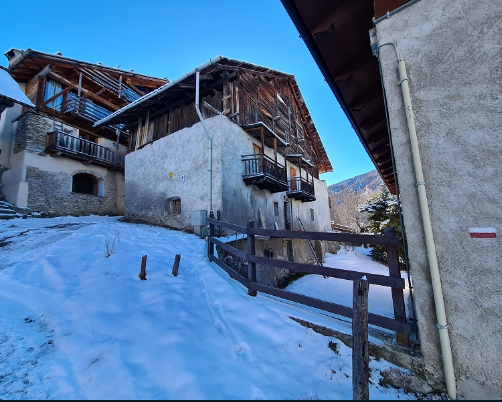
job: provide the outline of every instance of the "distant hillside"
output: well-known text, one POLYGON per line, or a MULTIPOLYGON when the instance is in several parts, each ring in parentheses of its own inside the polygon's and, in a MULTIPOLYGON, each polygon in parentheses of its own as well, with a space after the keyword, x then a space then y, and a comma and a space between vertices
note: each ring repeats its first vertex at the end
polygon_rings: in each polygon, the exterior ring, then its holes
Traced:
POLYGON ((331 207, 330 212, 332 224, 344 226, 357 233, 361 232, 367 225, 366 216, 359 210, 375 192, 383 182, 376 169, 367 173, 350 178, 338 183, 328 186, 331 207))
POLYGON ((328 191, 330 195, 334 195, 339 193, 347 189, 352 191, 358 194, 364 192, 371 193, 377 189, 379 185, 383 184, 383 181, 376 169, 371 171, 345 180, 328 186, 328 191))

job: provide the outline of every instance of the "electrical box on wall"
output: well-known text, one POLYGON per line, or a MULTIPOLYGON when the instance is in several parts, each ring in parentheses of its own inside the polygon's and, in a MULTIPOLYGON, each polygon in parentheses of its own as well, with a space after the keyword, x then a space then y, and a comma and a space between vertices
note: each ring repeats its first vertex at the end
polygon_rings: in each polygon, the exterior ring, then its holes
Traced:
POLYGON ((204 210, 195 210, 191 212, 191 225, 194 226, 205 226, 206 224, 206 211, 204 210))

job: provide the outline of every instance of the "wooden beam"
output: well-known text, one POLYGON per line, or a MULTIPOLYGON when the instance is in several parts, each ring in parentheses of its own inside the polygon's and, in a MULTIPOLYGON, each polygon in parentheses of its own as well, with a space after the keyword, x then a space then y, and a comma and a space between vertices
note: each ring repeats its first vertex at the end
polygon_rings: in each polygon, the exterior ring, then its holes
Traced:
MULTIPOLYGON (((112 104, 99 96, 90 91, 86 89, 82 88, 82 91, 87 97, 97 101, 113 110, 114 111, 119 110, 120 106, 112 104)), ((75 83, 58 74, 52 72, 48 74, 48 75, 62 83, 69 86, 78 91, 78 83, 75 83)))

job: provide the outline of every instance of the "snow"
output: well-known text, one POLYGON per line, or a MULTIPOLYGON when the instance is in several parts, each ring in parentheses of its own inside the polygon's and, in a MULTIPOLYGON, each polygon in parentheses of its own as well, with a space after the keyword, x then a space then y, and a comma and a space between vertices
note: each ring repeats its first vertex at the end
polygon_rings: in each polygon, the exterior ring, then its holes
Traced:
POLYGON ((35 106, 24 93, 23 93, 18 84, 10 75, 6 70, 0 68, 0 95, 1 95, 10 99, 17 103, 24 105, 33 107, 35 106))
MULTIPOLYGON (((257 297, 248 297, 246 289, 213 263, 209 263, 206 256, 207 242, 194 235, 148 225, 123 222, 117 217, 67 217, 0 220, 0 307, 0 399, 348 399, 352 399, 352 350, 335 338, 322 335, 291 320, 291 316, 331 328, 341 325, 332 317, 259 293, 257 297), (139 280, 142 255, 147 255, 146 280, 139 280), (181 254, 178 276, 171 275, 175 254, 181 254), (338 353, 333 352, 328 346, 330 342, 336 342, 338 353)), ((301 278, 290 286, 296 291, 313 292, 339 302, 346 302, 353 287, 314 275, 301 278)), ((417 395, 379 385, 380 370, 398 368, 387 361, 371 359, 370 400, 417 399, 417 395)), ((364 249, 348 251, 343 249, 338 255, 327 254, 326 265, 381 272, 383 266, 373 262, 364 249)), ((370 286, 370 308, 388 315, 390 299, 370 286)))

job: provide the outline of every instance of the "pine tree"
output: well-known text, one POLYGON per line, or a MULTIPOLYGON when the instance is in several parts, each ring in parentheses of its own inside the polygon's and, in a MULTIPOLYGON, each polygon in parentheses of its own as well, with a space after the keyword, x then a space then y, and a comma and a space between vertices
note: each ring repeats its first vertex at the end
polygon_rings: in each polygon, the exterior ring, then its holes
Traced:
MULTIPOLYGON (((390 227, 394 229, 395 234, 399 239, 398 247, 399 269, 405 270, 404 250, 402 242, 400 219, 399 218, 399 210, 396 196, 391 194, 386 185, 381 185, 373 197, 370 198, 367 203, 360 208, 360 211, 368 214, 367 220, 370 224, 364 228, 364 232, 383 235, 384 228, 390 227)), ((378 245, 374 245, 371 254, 374 260, 387 264, 387 254, 385 250, 385 246, 378 245)))

